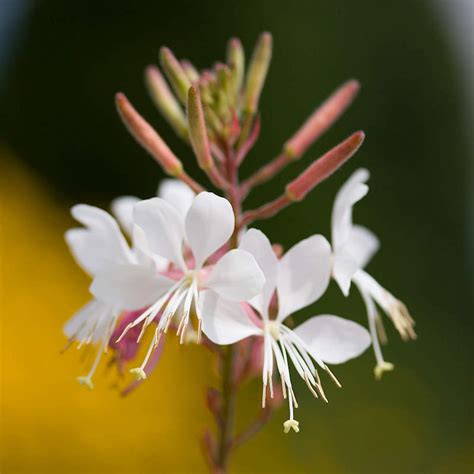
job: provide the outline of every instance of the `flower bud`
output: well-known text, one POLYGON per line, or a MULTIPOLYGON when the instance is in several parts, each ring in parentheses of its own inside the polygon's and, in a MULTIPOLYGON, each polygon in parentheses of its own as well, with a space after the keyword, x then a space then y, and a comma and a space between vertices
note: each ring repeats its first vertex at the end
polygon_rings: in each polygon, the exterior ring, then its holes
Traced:
POLYGON ((213 165, 213 160, 211 155, 205 120, 201 102, 199 88, 196 86, 193 86, 189 89, 188 98, 187 114, 188 118, 189 132, 191 143, 199 165, 202 170, 209 170, 213 165))
POLYGON ((178 135, 183 138, 187 138, 187 125, 185 115, 179 103, 171 91, 162 75, 157 67, 149 66, 146 70, 145 77, 149 93, 153 101, 160 111, 163 116, 178 135))
POLYGON ((286 186, 286 196, 293 201, 300 201, 318 184, 328 177, 350 158, 352 157, 361 145, 365 137, 364 133, 360 131, 355 133, 311 164, 302 174, 286 186))
POLYGON ((352 80, 347 82, 340 87, 319 107, 312 114, 303 125, 284 146, 285 154, 296 159, 302 156, 310 145, 316 140, 338 119, 352 102, 360 87, 358 81, 352 80))
POLYGON ((188 91, 191 84, 185 71, 180 63, 169 49, 163 46, 160 51, 160 62, 177 96, 183 104, 186 104, 188 91))
POLYGON ((244 98, 244 111, 249 114, 254 114, 257 110, 262 89, 267 75, 272 53, 272 37, 270 33, 264 32, 260 37, 255 47, 248 70, 244 98))
POLYGON ((245 67, 245 57, 243 48, 240 40, 236 38, 232 38, 228 43, 227 54, 227 62, 230 68, 233 87, 236 97, 242 86, 243 82, 245 67))
POLYGON ((123 93, 118 93, 116 96, 116 105, 119 113, 124 123, 132 135, 155 159, 162 167, 166 173, 172 176, 178 176, 182 171, 182 164, 165 143, 154 129, 144 119, 135 109, 130 103, 123 93))
POLYGON ((200 75, 196 68, 194 66, 190 61, 185 59, 181 61, 181 65, 183 69, 189 80, 192 83, 199 81, 200 75))

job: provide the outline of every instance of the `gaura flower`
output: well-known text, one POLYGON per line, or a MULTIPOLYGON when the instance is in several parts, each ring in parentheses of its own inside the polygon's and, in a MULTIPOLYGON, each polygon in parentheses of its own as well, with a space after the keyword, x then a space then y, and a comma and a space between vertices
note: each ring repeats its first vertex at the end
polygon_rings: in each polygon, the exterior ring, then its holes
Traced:
MULTIPOLYGON (((85 228, 75 228, 66 232, 65 238, 76 261, 83 270, 93 278, 105 268, 112 264, 120 264, 135 265, 141 258, 143 263, 146 256, 130 249, 114 218, 104 210, 91 206, 80 204, 73 207, 71 211, 73 217, 85 226, 85 228)), ((88 343, 100 344, 97 354, 89 373, 85 376, 78 377, 78 382, 93 389, 92 377, 96 370, 102 355, 106 350, 109 340, 119 316, 123 308, 116 303, 95 298, 78 311, 64 326, 64 331, 70 341, 79 341, 79 347, 88 343)))
MULTIPOLYGON (((112 210, 120 224, 133 243, 133 249, 130 248, 115 219, 105 211, 96 207, 80 204, 73 207, 71 211, 73 217, 85 226, 85 228, 75 228, 66 232, 65 239, 78 265, 93 278, 110 265, 135 265, 139 267, 150 268, 154 271, 165 268, 167 264, 166 260, 151 259, 144 250, 145 242, 141 229, 134 227, 132 219, 132 208, 140 199, 132 196, 124 196, 112 201, 112 210)), ((92 378, 103 354, 106 350, 118 319, 124 308, 116 303, 95 298, 74 315, 64 326, 64 331, 71 343, 75 340, 79 342, 79 347, 88 343, 100 344, 96 357, 88 374, 77 378, 80 383, 93 389, 92 378)), ((158 194, 184 213, 191 204, 194 194, 185 184, 175 180, 167 179, 160 184, 158 194)), ((144 307, 139 305, 135 309, 144 307)))
POLYGON ((290 361, 315 397, 321 396, 327 402, 314 362, 341 386, 326 364, 340 364, 361 354, 370 344, 370 335, 362 326, 334 315, 319 315, 311 318, 293 330, 283 323, 292 314, 318 300, 328 286, 331 268, 331 251, 329 243, 323 236, 314 235, 298 243, 278 260, 267 237, 258 230, 250 229, 242 238, 239 248, 250 252, 256 259, 265 276, 265 284, 261 293, 248 302, 260 315, 249 316, 242 306, 231 306, 215 294, 208 292, 203 296, 203 331, 212 342, 219 344, 231 344, 251 336, 264 337, 262 408, 266 405, 267 391, 273 399, 273 383, 274 361, 280 377, 284 398, 288 399, 290 417, 284 424, 285 434, 292 430, 299 432, 299 422, 294 419, 294 409, 298 406, 292 386, 289 365, 290 361), (276 314, 271 314, 271 303, 275 290, 278 303, 276 314))
POLYGON ((414 322, 405 305, 384 288, 371 276, 363 270, 379 247, 379 240, 371 231, 362 226, 352 224, 352 207, 368 193, 368 187, 366 183, 369 177, 369 172, 365 169, 358 169, 346 182, 337 193, 332 212, 333 277, 346 297, 349 293, 351 281, 357 286, 366 306, 373 347, 377 363, 374 371, 376 378, 380 379, 384 372, 393 370, 394 365, 384 360, 380 346, 379 337, 384 341, 385 337, 381 319, 376 308, 376 304, 387 314, 404 340, 417 338, 414 329, 414 322))
POLYGON ((141 335, 152 321, 160 314, 160 318, 146 356, 141 366, 132 370, 139 380, 147 377, 144 368, 150 356, 157 345, 162 334, 166 333, 175 315, 179 315, 177 333, 183 343, 193 308, 198 321, 198 340, 200 336, 202 315, 200 302, 201 292, 207 290, 220 296, 232 305, 249 299, 261 292, 265 279, 252 254, 240 249, 234 249, 224 254, 215 265, 206 263, 209 257, 226 244, 234 231, 235 219, 231 205, 227 200, 209 192, 202 192, 195 197, 185 217, 164 199, 155 198, 139 202, 134 206, 133 221, 146 238, 146 246, 151 256, 164 258, 173 264, 175 270, 167 275, 154 272, 145 272, 142 268, 126 263, 112 264, 96 275, 91 288, 92 293, 102 300, 117 304, 126 309, 131 309, 139 303, 141 307, 149 307, 127 327, 123 334, 137 325, 143 323, 141 335), (189 247, 191 258, 187 257, 185 247, 189 247))
MULTIPOLYGON (((159 184, 156 195, 174 206, 179 213, 185 216, 194 199, 195 193, 186 184, 179 180, 173 179, 164 179, 159 184)), ((112 213, 113 213, 126 233, 130 236, 133 234, 133 208, 141 199, 134 196, 122 196, 113 200, 111 204, 112 213)))

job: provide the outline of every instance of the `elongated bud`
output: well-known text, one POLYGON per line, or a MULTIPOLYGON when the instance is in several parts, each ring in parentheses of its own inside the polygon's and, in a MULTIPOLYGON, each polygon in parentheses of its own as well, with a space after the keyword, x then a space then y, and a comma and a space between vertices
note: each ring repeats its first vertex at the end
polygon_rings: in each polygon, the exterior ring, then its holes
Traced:
POLYGON ((312 189, 338 169, 344 163, 353 156, 361 145, 365 137, 363 132, 360 131, 355 133, 325 154, 313 163, 298 177, 286 186, 286 196, 293 201, 301 201, 312 189))
POLYGON ((172 176, 178 176, 182 171, 182 165, 179 159, 173 153, 153 128, 144 119, 135 109, 130 103, 123 93, 118 93, 116 96, 116 105, 119 113, 125 125, 134 138, 147 150, 162 167, 166 173, 172 176))
POLYGON ((293 137, 287 141, 284 147, 286 155, 296 159, 302 156, 310 145, 316 140, 339 118, 351 103, 358 92, 360 87, 359 82, 355 80, 351 80, 339 87, 322 105, 316 109, 299 130, 295 133, 293 137))
POLYGON ((266 78, 272 54, 272 37, 270 33, 264 32, 260 37, 255 47, 248 70, 245 90, 244 103, 244 111, 250 114, 255 113, 258 108, 258 105, 262 89, 266 78))
POLYGON ((236 38, 232 38, 228 43, 227 52, 227 62, 230 68, 232 77, 232 81, 234 89, 234 93, 237 95, 241 88, 242 87, 245 69, 245 57, 243 48, 240 40, 236 38))
POLYGON ((180 63, 173 54, 170 49, 163 47, 160 50, 160 61, 163 68, 177 96, 183 104, 186 104, 188 90, 191 85, 191 83, 185 71, 180 63))
POLYGON ((181 61, 181 65, 190 82, 193 83, 198 81, 200 76, 198 71, 190 61, 185 59, 181 61))
POLYGON ((149 93, 153 101, 160 111, 163 116, 178 135, 183 138, 187 138, 187 125, 185 115, 180 104, 176 99, 158 68, 154 66, 150 66, 146 69, 145 78, 149 93))
POLYGON ((199 89, 197 86, 191 86, 188 93, 188 103, 187 112, 190 138, 194 152, 197 158, 198 163, 201 169, 208 170, 214 165, 210 150, 209 142, 206 127, 199 89))

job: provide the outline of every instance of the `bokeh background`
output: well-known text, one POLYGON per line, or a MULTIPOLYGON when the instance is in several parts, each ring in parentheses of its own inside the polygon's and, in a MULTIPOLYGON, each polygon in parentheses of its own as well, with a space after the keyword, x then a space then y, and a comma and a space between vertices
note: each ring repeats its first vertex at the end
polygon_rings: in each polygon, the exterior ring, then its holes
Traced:
MULTIPOLYGON (((263 433, 239 450, 232 464, 232 473, 423 474, 472 472, 472 409, 473 221, 472 190, 473 174, 473 1, 322 1, 128 1, 1 0, 0 5, 0 174, 2 279, 1 344, 1 473, 206 473, 197 440, 210 421, 203 404, 204 386, 216 382, 209 355, 195 347, 179 347, 171 340, 153 377, 131 396, 121 399, 116 390, 116 375, 100 369, 92 393, 73 380, 86 370, 75 348, 60 356, 65 340, 61 330, 63 322, 87 300, 88 281, 72 261, 61 236, 73 223, 67 209, 78 201, 104 206, 116 195, 152 196, 163 174, 126 133, 113 107, 113 93, 124 90, 196 176, 200 176, 186 147, 180 143, 154 109, 143 86, 143 67, 157 61, 158 48, 164 44, 202 68, 224 56, 225 42, 231 36, 240 36, 248 52, 262 29, 274 33, 274 57, 261 106, 263 129, 258 145, 244 166, 245 175, 272 157, 312 109, 343 81, 354 76, 362 82, 362 93, 344 117, 310 151, 306 159, 249 197, 249 207, 276 196, 286 182, 313 158, 355 130, 364 129, 368 137, 359 154, 336 175, 316 189, 305 202, 258 226, 286 247, 315 231, 328 235, 330 210, 336 190, 357 166, 368 166, 372 173, 370 194, 356 209, 355 220, 373 228, 384 245, 368 269, 380 282, 406 302, 417 322, 418 342, 405 344, 387 323, 390 342, 384 353, 397 367, 380 382, 374 381, 372 352, 336 369, 345 389, 339 390, 327 383, 328 406, 313 400, 305 388, 299 384, 301 433, 283 436, 284 412, 277 412, 263 433)), ((365 322, 365 310, 356 291, 345 301, 333 284, 323 299, 299 317, 329 311, 365 322)), ((247 387, 239 401, 242 424, 258 410, 260 387, 258 382, 247 387)))

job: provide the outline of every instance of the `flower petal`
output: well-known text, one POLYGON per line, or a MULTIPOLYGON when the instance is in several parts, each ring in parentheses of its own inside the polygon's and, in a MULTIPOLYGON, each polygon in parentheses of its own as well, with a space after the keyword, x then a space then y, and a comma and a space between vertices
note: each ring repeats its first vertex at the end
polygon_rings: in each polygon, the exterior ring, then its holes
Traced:
POLYGON ((193 252, 196 262, 196 268, 200 268, 208 257, 228 241, 234 229, 235 220, 233 211, 229 201, 212 193, 206 192, 202 192, 195 197, 192 205, 187 214, 185 223, 187 240, 193 252))
POLYGON ((195 194, 188 185, 179 180, 173 179, 165 179, 160 182, 157 193, 158 197, 162 198, 175 207, 182 217, 184 219, 194 199, 195 194))
POLYGON ((249 229, 242 237, 240 243, 239 248, 252 254, 263 273, 266 281, 262 291, 248 302, 265 317, 268 316, 268 307, 272 296, 276 286, 276 280, 278 260, 269 240, 264 233, 256 229, 249 229))
POLYGON ((127 234, 127 235, 132 236, 133 232, 133 206, 141 200, 137 197, 133 196, 122 196, 117 198, 112 201, 111 206, 112 213, 118 221, 121 226, 127 234))
POLYGON ((313 303, 322 295, 328 286, 331 269, 331 249, 327 240, 322 235, 313 235, 295 245, 283 256, 278 265, 277 284, 277 289, 279 309, 277 320, 281 321, 292 313, 313 303))
POLYGON ((141 201, 135 205, 133 213, 134 221, 145 233, 150 250, 160 256, 178 265, 181 269, 185 270, 186 266, 184 262, 182 249, 184 234, 184 226, 183 218, 173 206, 162 198, 153 198, 147 200, 141 201))
POLYGON ((202 318, 202 330, 207 337, 214 343, 224 345, 231 344, 253 335, 261 334, 261 329, 254 324, 247 315, 239 303, 231 302, 220 297, 211 290, 206 290, 201 293, 200 299, 202 318))
POLYGON ((333 267, 332 271, 333 277, 339 286, 344 296, 348 296, 351 284, 351 280, 354 275, 360 268, 357 261, 343 249, 335 254, 333 260, 333 267))
POLYGON ((261 292, 265 282, 265 278, 254 257, 248 252, 238 249, 234 249, 224 255, 214 267, 209 277, 206 282, 206 287, 212 289, 224 298, 234 301, 247 301, 261 292))
POLYGON ((363 226, 357 225, 353 225, 348 244, 348 251, 358 264, 359 268, 364 268, 373 256, 378 250, 380 246, 380 242, 373 232, 363 226))
POLYGON ((90 288, 91 293, 99 300, 113 304, 124 310, 131 310, 138 309, 153 303, 167 291, 175 282, 168 278, 157 273, 154 267, 150 266, 126 264, 118 264, 116 265, 111 265, 106 268, 95 277, 90 288))
POLYGON ((357 169, 341 188, 336 196, 332 212, 332 242, 335 252, 348 241, 352 230, 352 209, 353 205, 365 196, 368 191, 368 187, 365 183, 369 177, 369 172, 365 169, 357 169))
POLYGON ((112 216, 103 210, 89 205, 80 204, 73 207, 71 210, 72 216, 87 228, 80 228, 72 229, 66 232, 65 237, 67 243, 77 263, 88 273, 92 276, 99 271, 106 265, 113 263, 124 263, 134 261, 127 243, 119 228, 118 224, 112 216))
POLYGON ((323 315, 313 317, 308 320, 297 327, 294 331, 305 343, 309 351, 313 357, 318 358, 329 364, 340 364, 345 362, 360 355, 369 347, 371 340, 369 332, 362 326, 352 321, 333 315, 323 315))

